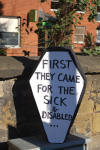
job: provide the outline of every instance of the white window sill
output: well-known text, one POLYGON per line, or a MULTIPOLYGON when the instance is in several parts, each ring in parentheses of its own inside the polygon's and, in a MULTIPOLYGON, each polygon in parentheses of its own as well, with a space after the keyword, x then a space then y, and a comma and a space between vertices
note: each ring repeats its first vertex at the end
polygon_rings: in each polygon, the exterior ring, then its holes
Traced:
POLYGON ((18 46, 6 45, 4 46, 0 45, 0 48, 6 48, 4 49, 11 48, 20 48, 22 47, 18 46))
POLYGON ((100 40, 95 42, 98 44, 100 44, 100 40))
POLYGON ((95 21, 100 23, 100 21, 97 20, 95 21))
POLYGON ((84 44, 84 42, 74 42, 74 44, 84 44))
POLYGON ((57 9, 51 9, 49 10, 57 12, 57 9))
POLYGON ((75 12, 84 14, 86 12, 84 11, 77 11, 75 12))

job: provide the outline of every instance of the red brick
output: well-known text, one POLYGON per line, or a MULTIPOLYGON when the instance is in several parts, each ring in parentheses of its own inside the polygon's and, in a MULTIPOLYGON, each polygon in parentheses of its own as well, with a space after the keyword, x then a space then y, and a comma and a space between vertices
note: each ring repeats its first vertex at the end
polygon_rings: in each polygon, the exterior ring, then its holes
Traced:
POLYGON ((50 0, 45 1, 47 2, 41 3, 40 0, 1 0, 0 2, 3 4, 2 13, 3 11, 2 16, 17 16, 15 17, 20 16, 21 18, 21 47, 19 48, 8 48, 7 51, 7 56, 24 56, 23 50, 28 51, 30 52, 30 56, 37 56, 38 54, 38 37, 36 33, 35 34, 35 30, 38 28, 36 26, 37 22, 35 23, 30 23, 28 27, 27 26, 26 24, 24 27, 22 26, 23 20, 24 19, 26 19, 26 23, 27 23, 27 15, 31 9, 35 9, 39 10, 39 8, 40 8, 47 13, 49 13, 53 14, 54 13, 50 11, 50 0), (28 35, 26 31, 25 30, 26 28, 29 32, 29 34, 28 35), (30 33, 30 28, 33 28, 33 31, 31 32, 30 33))
MULTIPOLYGON (((88 33, 92 33, 92 35, 94 39, 95 43, 96 41, 96 30, 99 25, 99 22, 93 21, 95 22, 89 22, 88 19, 89 14, 87 13, 85 13, 83 18, 84 19, 79 22, 82 24, 79 25, 78 23, 77 26, 85 26, 86 29, 85 34, 86 35, 88 33)), ((72 38, 72 42, 74 46, 74 51, 79 52, 81 52, 81 50, 85 43, 83 44, 75 44, 74 41, 74 35, 75 27, 73 33, 72 38)))
MULTIPOLYGON (((35 31, 37 28, 36 26, 37 22, 35 23, 30 23, 28 27, 27 26, 27 25, 22 26, 23 20, 24 19, 26 19, 26 25, 27 23, 27 15, 31 9, 38 9, 36 10, 42 9, 43 11, 52 15, 54 15, 54 12, 50 10, 51 5, 51 0, 46 0, 46 2, 42 3, 41 4, 40 0, 0 0, 0 1, 3 5, 3 8, 1 8, 2 14, 2 16, 20 16, 21 18, 21 47, 19 48, 8 48, 7 51, 7 56, 24 56, 23 50, 28 51, 30 52, 30 56, 34 56, 33 55, 37 56, 38 54, 38 37, 35 31), (33 28, 33 31, 31 32, 30 33, 30 28, 33 28), (25 30, 26 28, 29 32, 29 35, 25 30)), ((89 32, 93 34, 95 41, 96 39, 96 29, 99 24, 98 22, 92 23, 90 21, 89 23, 87 18, 88 16, 87 12, 84 16, 84 18, 79 26, 85 26, 86 28, 86 33, 89 32)), ((73 32, 72 41, 74 46, 74 50, 77 52, 80 52, 84 44, 74 44, 74 30, 73 32)))

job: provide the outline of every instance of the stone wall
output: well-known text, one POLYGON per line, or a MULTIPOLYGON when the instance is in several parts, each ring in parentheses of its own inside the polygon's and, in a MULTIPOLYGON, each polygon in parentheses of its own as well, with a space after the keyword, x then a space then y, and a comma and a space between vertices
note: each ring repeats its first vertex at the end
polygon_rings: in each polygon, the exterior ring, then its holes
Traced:
MULTIPOLYGON (((29 79, 35 65, 38 61, 39 57, 4 57, 0 56, 0 142, 3 142, 13 138, 27 136, 31 136, 40 134, 44 134, 44 133, 40 119, 37 109, 30 87, 29 83, 29 79)), ((85 93, 77 115, 73 125, 71 129, 71 132, 85 135, 85 136, 89 136, 96 135, 100 134, 100 80, 100 57, 77 56, 82 67, 87 79, 87 84, 85 93)))
POLYGON ((95 134, 100 134, 100 57, 81 56, 77 57, 79 58, 81 65, 83 68, 85 75, 86 73, 87 83, 86 90, 81 104, 79 110, 72 128, 72 131, 78 133, 82 134, 86 136, 97 135, 95 134))

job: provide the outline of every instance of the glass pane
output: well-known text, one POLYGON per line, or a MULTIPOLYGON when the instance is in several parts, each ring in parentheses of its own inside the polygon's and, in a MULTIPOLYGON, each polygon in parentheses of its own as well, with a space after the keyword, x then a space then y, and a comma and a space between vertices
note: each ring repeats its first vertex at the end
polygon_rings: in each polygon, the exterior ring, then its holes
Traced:
POLYGON ((6 46, 7 45, 15 45, 13 46, 18 45, 18 33, 16 32, 0 32, 0 45, 6 46))
POLYGON ((76 27, 75 34, 84 34, 85 30, 85 27, 76 27))
POLYGON ((99 40, 100 42, 100 36, 97 36, 97 40, 99 40))
POLYGON ((100 6, 97 6, 97 12, 100 12, 100 6))
POLYGON ((57 1, 53 2, 52 0, 51 2, 51 9, 58 9, 59 7, 59 2, 57 1))
POLYGON ((99 37, 100 33, 100 30, 97 30, 97 34, 99 37))
POLYGON ((98 13, 96 19, 96 21, 100 21, 100 13, 98 13))
POLYGON ((75 35, 75 42, 78 43, 83 43, 84 41, 84 36, 82 35, 75 35))

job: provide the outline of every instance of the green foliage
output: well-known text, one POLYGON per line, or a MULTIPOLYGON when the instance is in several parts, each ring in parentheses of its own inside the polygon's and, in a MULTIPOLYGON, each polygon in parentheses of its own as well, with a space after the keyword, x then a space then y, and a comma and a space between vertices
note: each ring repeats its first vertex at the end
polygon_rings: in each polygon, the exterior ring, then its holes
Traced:
POLYGON ((85 34, 85 47, 90 48, 92 48, 94 46, 95 42, 94 41, 94 37, 91 35, 93 34, 88 32, 86 36, 85 34))
POLYGON ((45 2, 47 0, 41 0, 41 2, 45 2))
POLYGON ((87 33, 87 35, 85 37, 85 45, 82 51, 83 51, 84 54, 91 56, 96 56, 100 55, 100 46, 96 46, 96 44, 92 35, 92 33, 87 33))
POLYGON ((77 0, 77 2, 76 9, 80 11, 86 11, 86 8, 89 3, 89 1, 85 0, 77 0))
POLYGON ((72 31, 73 33, 72 26, 74 26, 75 28, 76 25, 81 23, 81 21, 83 18, 84 13, 76 13, 77 10, 82 11, 88 11, 89 13, 88 21, 92 21, 96 18, 97 14, 97 7, 100 3, 100 0, 89 0, 91 1, 85 0, 77 0, 77 2, 76 4, 74 0, 59 0, 59 6, 60 6, 55 13, 56 17, 56 21, 55 22, 51 22, 51 25, 49 21, 48 20, 44 26, 43 23, 44 20, 40 20, 38 24, 37 23, 38 28, 37 33, 39 34, 42 30, 42 33, 46 31, 44 30, 48 31, 49 35, 48 41, 48 46, 63 46, 72 45, 71 41, 72 31))
POLYGON ((98 56, 96 55, 100 55, 100 46, 95 46, 95 48, 93 52, 93 55, 98 56))
POLYGON ((92 49, 90 48, 83 48, 83 53, 87 55, 92 56, 92 49))
POLYGON ((97 16, 97 7, 100 6, 100 0, 91 0, 88 6, 88 7, 90 14, 88 18, 89 21, 94 21, 94 20, 97 16))
POLYGON ((83 53, 90 56, 100 56, 100 46, 96 46, 93 48, 83 48, 83 53))
POLYGON ((6 56, 6 49, 4 48, 0 48, 0 56, 6 56))

